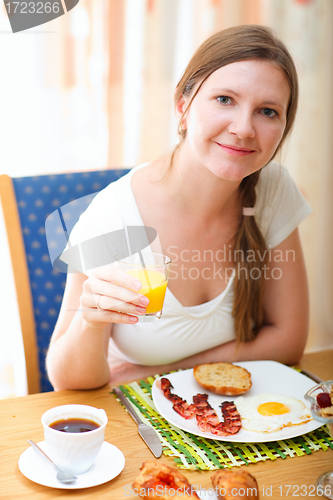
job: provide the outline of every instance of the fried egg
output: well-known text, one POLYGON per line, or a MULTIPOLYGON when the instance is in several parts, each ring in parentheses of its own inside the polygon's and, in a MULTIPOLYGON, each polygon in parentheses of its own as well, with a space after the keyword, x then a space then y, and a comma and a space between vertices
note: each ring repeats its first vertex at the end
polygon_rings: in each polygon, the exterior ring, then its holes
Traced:
POLYGON ((269 433, 277 431, 285 427, 300 425, 312 420, 310 412, 301 401, 289 396, 280 395, 270 394, 264 394, 245 397, 239 397, 235 402, 237 409, 241 416, 242 420, 242 427, 249 431, 265 433, 269 433))

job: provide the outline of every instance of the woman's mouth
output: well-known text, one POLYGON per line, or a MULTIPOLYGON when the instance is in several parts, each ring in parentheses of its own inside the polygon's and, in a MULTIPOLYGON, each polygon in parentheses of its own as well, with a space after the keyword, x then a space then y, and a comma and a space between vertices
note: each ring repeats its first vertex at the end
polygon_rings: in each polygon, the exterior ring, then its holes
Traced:
POLYGON ((229 154, 239 156, 245 156, 255 152, 255 150, 246 148, 242 148, 232 145, 231 145, 216 143, 216 144, 229 154))

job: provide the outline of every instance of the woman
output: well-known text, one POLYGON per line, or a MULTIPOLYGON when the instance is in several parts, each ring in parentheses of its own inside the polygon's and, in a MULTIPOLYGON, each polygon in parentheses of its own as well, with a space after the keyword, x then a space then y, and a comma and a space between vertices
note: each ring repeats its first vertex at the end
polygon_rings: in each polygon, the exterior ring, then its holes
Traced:
POLYGON ((138 292, 142 284, 112 266, 104 266, 89 273, 69 275, 59 319, 51 341, 47 362, 49 377, 55 389, 74 389, 98 387, 108 382, 119 382, 206 362, 272 359, 291 365, 300 359, 306 342, 308 327, 308 294, 305 268, 297 226, 312 211, 285 169, 271 160, 281 148, 295 120, 298 95, 297 75, 292 59, 285 47, 268 28, 257 26, 239 26, 215 34, 196 51, 176 89, 175 108, 179 125, 180 143, 172 153, 147 165, 141 165, 100 193, 81 218, 71 236, 72 243, 117 229, 117 224, 151 226, 157 230, 159 247, 152 245, 151 249, 170 256, 173 262, 162 319, 152 323, 138 323, 136 315, 144 314, 148 300, 138 292))

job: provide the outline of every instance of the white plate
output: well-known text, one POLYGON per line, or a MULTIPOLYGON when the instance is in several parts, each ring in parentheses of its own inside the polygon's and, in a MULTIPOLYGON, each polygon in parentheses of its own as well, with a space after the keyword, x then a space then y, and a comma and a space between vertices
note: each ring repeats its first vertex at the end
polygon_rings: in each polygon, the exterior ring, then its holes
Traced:
MULTIPOLYGON (((115 446, 107 442, 104 442, 101 450, 95 462, 87 472, 83 474, 77 475, 77 481, 67 484, 60 483, 56 478, 57 471, 35 452, 31 446, 22 453, 19 459, 18 466, 23 475, 34 482, 51 488, 70 489, 79 489, 91 487, 99 485, 109 481, 119 475, 123 469, 125 464, 125 459, 123 453, 115 446)), ((47 453, 46 442, 44 441, 37 443, 43 451, 47 453)))
POLYGON ((212 488, 208 489, 201 489, 197 490, 197 494, 201 500, 217 500, 217 497, 215 491, 212 486, 212 488))
MULTIPOLYGON (((316 384, 313 380, 301 374, 294 369, 274 361, 250 361, 234 363, 245 368, 251 373, 252 385, 251 389, 241 396, 247 397, 259 394, 272 393, 295 397, 295 398, 301 400, 308 409, 309 405, 304 398, 305 393, 316 384)), ((152 395, 154 403, 159 413, 172 424, 181 429, 196 435, 211 439, 232 442, 265 442, 289 439, 309 432, 319 428, 322 424, 312 420, 304 424, 292 427, 286 427, 277 432, 267 433, 252 432, 242 429, 234 436, 217 436, 207 432, 202 432, 196 424, 195 419, 186 420, 173 410, 171 403, 157 386, 155 381, 152 388, 152 395)), ((209 402, 221 419, 221 410, 218 406, 224 401, 234 401, 237 407, 237 396, 221 396, 205 390, 197 383, 193 375, 194 370, 190 369, 167 375, 174 388, 172 392, 185 399, 188 403, 192 403, 192 398, 195 394, 206 392, 209 396, 209 402)))

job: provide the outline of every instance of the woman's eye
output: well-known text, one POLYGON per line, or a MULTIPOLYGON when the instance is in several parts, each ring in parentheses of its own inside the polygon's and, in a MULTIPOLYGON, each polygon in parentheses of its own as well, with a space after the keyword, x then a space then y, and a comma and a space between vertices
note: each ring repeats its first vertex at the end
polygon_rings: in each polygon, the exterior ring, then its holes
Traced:
POLYGON ((274 110, 270 108, 264 108, 262 111, 263 115, 267 117, 272 118, 277 115, 277 112, 274 110))
POLYGON ((217 99, 220 103, 224 104, 228 104, 232 101, 231 100, 229 97, 225 96, 221 96, 217 97, 217 99))

